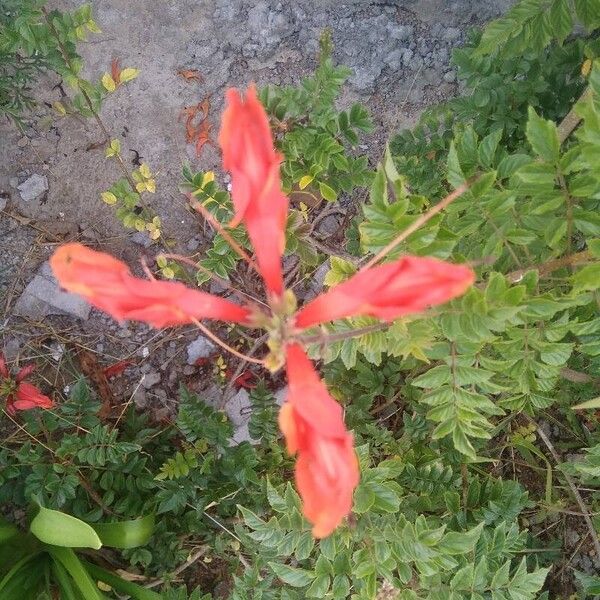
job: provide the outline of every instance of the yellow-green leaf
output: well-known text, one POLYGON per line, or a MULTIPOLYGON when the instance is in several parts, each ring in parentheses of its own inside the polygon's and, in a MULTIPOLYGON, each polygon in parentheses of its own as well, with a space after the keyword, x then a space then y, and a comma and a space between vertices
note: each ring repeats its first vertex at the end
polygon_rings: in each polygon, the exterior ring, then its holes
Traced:
POLYGON ((105 72, 101 79, 101 82, 104 88, 109 92, 114 92, 116 88, 116 84, 114 80, 110 74, 105 72))
POLYGON ((106 191, 101 193, 101 197, 104 202, 109 205, 115 205, 117 201, 117 197, 111 192, 106 191))
POLYGON ((89 19, 91 20, 88 20, 86 24, 85 24, 89 31, 95 33, 101 33, 101 30, 93 19, 89 19))
POLYGON ((138 193, 141 193, 145 191, 146 189, 146 183, 144 182, 140 182, 136 184, 136 189, 138 193))
POLYGON ((156 189, 156 183, 154 179, 148 179, 145 183, 146 187, 146 191, 150 192, 151 193, 155 193, 156 189))
POLYGON ((303 190, 314 180, 313 176, 309 175, 304 175, 299 181, 299 187, 302 191, 303 190))
POLYGON ((67 113, 65 106, 60 102, 59 101, 55 101, 52 106, 53 106, 54 110, 60 114, 61 116, 65 116, 67 113))
POLYGON ((170 267, 166 267, 162 269, 162 274, 165 278, 169 279, 173 279, 175 277, 175 273, 173 269, 170 267))
POLYGON ((133 68, 124 68, 120 73, 120 81, 125 83, 134 79, 139 75, 139 69, 133 68))
POLYGON ((143 177, 148 179, 152 177, 152 174, 150 169, 147 163, 142 163, 139 169, 139 171, 143 177))

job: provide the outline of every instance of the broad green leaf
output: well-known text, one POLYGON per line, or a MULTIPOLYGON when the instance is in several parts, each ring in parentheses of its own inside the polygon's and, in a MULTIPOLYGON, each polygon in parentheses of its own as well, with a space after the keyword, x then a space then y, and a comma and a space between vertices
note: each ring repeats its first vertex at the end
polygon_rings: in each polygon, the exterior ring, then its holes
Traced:
POLYGON ((331 187, 327 184, 323 182, 319 182, 319 189, 321 194, 324 199, 331 202, 336 200, 338 195, 336 191, 331 187))
POLYGON ((103 596, 78 557, 76 555, 71 548, 55 546, 48 547, 49 554, 64 567, 71 577, 83 596, 87 600, 102 600, 103 596))
POLYGON ((303 587, 309 585, 315 578, 314 572, 300 568, 292 567, 279 563, 269 562, 269 565, 275 574, 285 583, 294 587, 303 587))
POLYGON ((98 535, 103 545, 122 549, 139 547, 145 545, 149 540, 153 534, 155 523, 155 518, 153 514, 133 520, 110 523, 95 523, 91 525, 98 535))
POLYGON ((589 32, 600 25, 600 0, 574 0, 575 8, 578 17, 589 32))
POLYGON ((600 289, 600 263, 592 264, 582 268, 573 275, 572 279, 573 281, 574 291, 578 292, 592 290, 600 289))
POLYGON ((553 0, 549 14, 549 22, 556 37, 562 43, 567 36, 571 33, 573 25, 573 21, 569 4, 569 0, 553 0))
POLYGON ((454 555, 464 554, 468 552, 472 551, 480 537, 485 523, 481 522, 475 527, 465 532, 449 532, 444 535, 438 546, 439 550, 447 554, 454 555))
POLYGON ((51 545, 71 548, 76 547, 80 548, 87 547, 95 549, 99 549, 102 545, 101 540, 95 530, 88 524, 70 515, 58 511, 40 507, 38 513, 31 523, 30 528, 31 533, 44 543, 51 545))
POLYGON ((572 407, 575 410, 587 410, 596 409, 600 408, 600 396, 584 402, 583 402, 572 407))
POLYGON ((134 583, 126 580, 102 568, 87 562, 82 561, 85 568, 95 579, 109 585, 121 594, 126 594, 134 600, 163 600, 163 596, 151 590, 134 583))
POLYGON ((528 112, 528 120, 526 128, 526 132, 527 138, 536 154, 545 160, 552 163, 557 163, 559 158, 560 146, 556 124, 553 122, 539 117, 534 108, 530 106, 528 112))

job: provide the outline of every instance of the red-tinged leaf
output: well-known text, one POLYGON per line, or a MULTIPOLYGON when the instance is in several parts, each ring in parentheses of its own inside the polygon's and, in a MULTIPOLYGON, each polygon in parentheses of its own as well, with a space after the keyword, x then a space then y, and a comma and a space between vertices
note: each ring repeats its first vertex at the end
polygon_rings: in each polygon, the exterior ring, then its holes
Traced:
POLYGON ((111 65, 111 76, 114 81, 117 85, 120 83, 120 70, 119 59, 116 58, 112 60, 111 65))
POLYGON ((123 373, 126 368, 134 364, 132 361, 127 360, 123 360, 113 364, 103 369, 104 376, 108 378, 114 377, 123 373))
POLYGON ((196 81, 200 83, 203 83, 203 78, 199 71, 195 69, 177 69, 177 74, 182 77, 187 81, 196 81))
POLYGON ((198 358, 195 362, 195 366, 205 366, 209 364, 213 361, 213 356, 208 356, 210 357, 202 357, 198 358))
POLYGON ((257 387, 256 376, 250 370, 246 370, 234 380, 234 384, 238 387, 246 389, 253 389, 257 387))

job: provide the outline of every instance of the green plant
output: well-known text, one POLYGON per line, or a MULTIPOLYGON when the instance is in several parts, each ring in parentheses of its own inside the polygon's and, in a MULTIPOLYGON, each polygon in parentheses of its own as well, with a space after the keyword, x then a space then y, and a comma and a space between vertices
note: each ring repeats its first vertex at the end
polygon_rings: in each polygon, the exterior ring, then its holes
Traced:
POLYGON ((154 519, 152 515, 137 520, 89 525, 83 521, 62 512, 48 509, 40 506, 31 522, 27 534, 0 518, 0 555, 2 559, 0 592, 6 600, 21 600, 53 597, 55 593, 70 600, 100 600, 106 597, 96 584, 96 580, 108 584, 115 590, 129 594, 134 600, 160 600, 160 595, 108 572, 81 559, 72 548, 91 548, 97 550, 104 546, 119 548, 134 548, 145 544, 153 533, 154 519))

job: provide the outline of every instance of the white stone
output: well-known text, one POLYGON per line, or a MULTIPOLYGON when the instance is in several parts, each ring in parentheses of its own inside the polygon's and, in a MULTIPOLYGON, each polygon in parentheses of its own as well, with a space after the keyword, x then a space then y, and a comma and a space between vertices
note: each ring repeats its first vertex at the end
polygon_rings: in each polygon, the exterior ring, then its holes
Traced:
POLYGON ((201 335, 187 346, 187 362, 189 365, 193 365, 201 358, 206 358, 212 355, 215 350, 215 345, 208 339, 201 335))
POLYGON ((48 188, 48 181, 46 176, 37 174, 33 174, 21 184, 17 186, 22 200, 27 201, 34 200, 43 194, 48 188))

